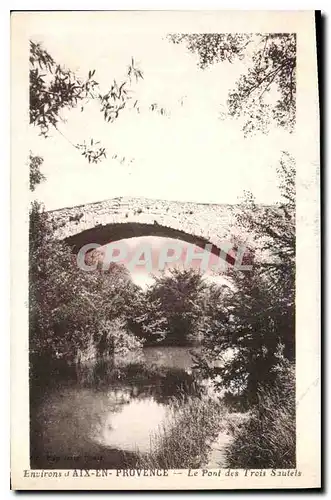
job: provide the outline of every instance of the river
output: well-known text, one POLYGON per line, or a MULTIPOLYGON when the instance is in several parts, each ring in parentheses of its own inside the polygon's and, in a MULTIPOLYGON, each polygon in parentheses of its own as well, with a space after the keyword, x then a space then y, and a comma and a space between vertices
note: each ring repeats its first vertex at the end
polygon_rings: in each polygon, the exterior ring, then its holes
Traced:
POLYGON ((110 361, 104 361, 58 370, 46 381, 42 376, 33 382, 30 394, 31 411, 30 455, 32 468, 119 468, 134 465, 138 449, 141 454, 149 451, 151 436, 156 433, 166 415, 169 399, 177 395, 194 394, 197 387, 192 374, 192 364, 191 347, 146 347, 138 359, 131 359, 129 363, 119 366, 110 361))

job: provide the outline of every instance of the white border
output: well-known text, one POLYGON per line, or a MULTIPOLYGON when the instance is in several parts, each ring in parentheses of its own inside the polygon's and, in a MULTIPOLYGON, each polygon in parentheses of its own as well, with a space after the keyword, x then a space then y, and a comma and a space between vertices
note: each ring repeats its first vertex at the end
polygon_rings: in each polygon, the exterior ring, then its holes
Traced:
MULTIPOLYGON (((11 2, 10 9, 41 9, 45 10, 52 9, 70 8, 75 9, 75 8, 86 9, 91 8, 90 5, 86 6, 87 2, 79 2, 65 1, 67 2, 59 1, 56 2, 52 1, 47 2, 47 7, 44 2, 37 1, 35 2, 29 2, 29 6, 26 2, 11 2)), ((235 0, 231 2, 222 2, 222 6, 215 2, 188 2, 170 2, 157 8, 173 8, 173 3, 176 3, 176 8, 187 8, 187 3, 190 3, 189 9, 202 8, 207 9, 211 4, 211 8, 227 8, 226 4, 230 4, 232 8, 236 8, 238 3, 240 4, 240 7, 255 9, 264 7, 266 3, 258 2, 250 2, 250 5, 244 2, 236 2, 235 0)), ((128 8, 138 8, 137 4, 133 2, 109 2, 103 2, 99 0, 93 1, 93 9, 109 9, 110 7, 123 9, 128 8)), ((0 197, 3 204, 1 212, 3 219, 2 227, 8 229, 8 210, 9 204, 8 191, 5 189, 4 195, 0 197)), ((269 3, 267 7, 272 8, 274 3, 276 7, 285 10, 289 8, 297 8, 297 6, 292 6, 290 2, 277 1, 269 3)), ((4 290, 1 304, 5 306, 4 310, 5 314, 5 326, 9 320, 8 309, 8 291, 4 290)), ((9 101, 8 89, 4 88, 1 93, 4 103, 3 108, 7 109, 9 101)), ((0 30, 1 34, 6 38, 6 32, 8 35, 8 19, 1 15, 1 20, 5 27, 0 30)), ((146 3, 138 6, 141 8, 156 8, 155 2, 145 2, 146 3)), ((7 147, 9 140, 1 150, 6 152, 3 161, 3 165, 8 165, 7 147)), ((1 169, 4 174, 5 179, 1 184, 1 189, 5 188, 8 177, 8 171, 1 169)), ((310 5, 311 2, 300 2, 300 8, 305 9, 315 7, 310 5)), ((8 130, 9 116, 4 113, 4 129, 8 130)), ((8 492, 8 477, 6 474, 5 480, 6 486, 5 488, 8 492)), ((7 377, 3 375, 4 381, 8 384, 7 377)), ((1 137, 6 139, 6 134, 1 133, 1 137)), ((5 441, 8 441, 8 434, 7 432, 5 441)), ((6 275, 6 269, 4 282, 7 282, 6 275)), ((6 47, 6 40, 2 47, 6 47)), ((2 363, 2 367, 6 365, 6 363, 2 363)), ((9 266, 5 266, 7 271, 9 266)), ((4 10, 2 6, 0 10, 4 10)), ((9 244, 5 242, 5 246, 9 244)), ((2 466, 2 471, 5 469, 2 466)), ((7 357, 7 364, 8 362, 8 355, 7 357)), ((329 178, 328 181, 329 188, 329 178)))

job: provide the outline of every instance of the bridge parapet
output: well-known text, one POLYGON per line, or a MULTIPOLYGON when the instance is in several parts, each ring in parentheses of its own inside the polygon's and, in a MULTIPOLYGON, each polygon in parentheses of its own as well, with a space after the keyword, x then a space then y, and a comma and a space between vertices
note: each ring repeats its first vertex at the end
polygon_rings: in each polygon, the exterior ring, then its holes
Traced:
POLYGON ((56 237, 61 240, 71 238, 78 234, 91 229, 104 226, 132 223, 161 226, 186 233, 203 239, 217 246, 225 239, 230 237, 234 221, 232 205, 225 205, 207 204, 188 202, 181 202, 140 198, 121 197, 94 203, 61 209, 48 212, 56 227, 56 237))

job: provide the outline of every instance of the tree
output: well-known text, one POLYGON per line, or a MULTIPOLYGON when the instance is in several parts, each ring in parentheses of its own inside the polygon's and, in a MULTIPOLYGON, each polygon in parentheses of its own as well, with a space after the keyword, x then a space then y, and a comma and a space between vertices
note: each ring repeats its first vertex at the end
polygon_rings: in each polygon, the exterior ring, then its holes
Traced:
POLYGON ((33 202, 30 213, 29 289, 30 337, 30 353, 32 361, 41 358, 48 360, 60 358, 70 362, 88 350, 92 354, 114 354, 118 346, 129 345, 137 347, 139 343, 128 332, 126 326, 127 313, 135 301, 137 287, 124 276, 120 268, 107 273, 98 271, 86 272, 80 269, 70 248, 63 243, 55 240, 53 236, 53 228, 47 214, 38 203, 33 202))
POLYGON ((189 342, 200 337, 203 302, 203 293, 205 286, 200 274, 193 270, 181 270, 174 268, 168 273, 155 277, 155 282, 147 292, 146 297, 149 304, 153 304, 154 314, 156 311, 156 317, 165 318, 162 323, 163 333, 162 337, 165 343, 180 345, 185 345, 189 342))
POLYGON ((295 220, 296 216, 295 203, 296 192, 295 183, 295 162, 292 156, 284 152, 279 162, 278 171, 279 186, 282 197, 282 201, 273 206, 267 207, 262 213, 251 194, 247 193, 241 209, 237 215, 237 222, 238 226, 258 238, 261 243, 261 251, 275 262, 271 265, 260 270, 265 275, 268 281, 271 303, 277 304, 279 308, 278 315, 278 321, 283 321, 281 326, 285 348, 285 356, 292 360, 295 356, 294 341, 295 307, 295 265, 296 243, 296 229, 295 220))
POLYGON ((236 118, 245 117, 243 132, 247 135, 257 131, 267 132, 272 122, 293 132, 295 124, 296 110, 296 35, 292 33, 244 34, 210 33, 205 34, 172 34, 167 37, 174 43, 185 43, 189 51, 198 55, 199 59, 199 65, 203 70, 212 64, 227 61, 231 63, 237 59, 241 60, 245 59, 249 62, 247 72, 241 75, 234 89, 230 91, 227 102, 229 115, 236 118))
POLYGON ((43 162, 43 158, 39 156, 34 156, 30 150, 29 157, 29 175, 30 191, 34 191, 37 185, 46 180, 46 178, 40 170, 41 165, 42 166, 43 162))
POLYGON ((137 337, 143 340, 146 345, 153 345, 161 342, 165 340, 167 332, 167 318, 162 307, 161 299, 152 297, 151 288, 144 291, 138 290, 136 295, 135 302, 131 304, 131 308, 127 315, 128 327, 130 331, 137 337))
POLYGON ((252 401, 256 401, 259 386, 271 386, 277 375, 276 367, 279 363, 280 354, 292 362, 295 357, 295 201, 294 160, 286 154, 281 160, 279 170, 281 191, 285 200, 274 207, 266 207, 266 213, 261 213, 252 195, 248 194, 237 215, 237 224, 240 229, 253 233, 259 240, 263 251, 268 252, 268 257, 273 259, 272 265, 264 266, 255 260, 251 271, 232 271, 233 290, 225 287, 221 289, 213 288, 208 299, 209 306, 206 312, 208 318, 203 340, 203 350, 197 361, 198 367, 204 374, 217 380, 217 384, 240 394, 244 392, 252 401))

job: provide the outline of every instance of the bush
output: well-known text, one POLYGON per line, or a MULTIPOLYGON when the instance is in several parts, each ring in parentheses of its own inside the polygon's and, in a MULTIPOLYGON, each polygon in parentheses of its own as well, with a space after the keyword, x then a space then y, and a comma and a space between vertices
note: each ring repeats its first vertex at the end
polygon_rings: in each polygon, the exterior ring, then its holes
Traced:
POLYGON ((126 319, 138 289, 120 268, 112 268, 111 272, 86 272, 78 267, 75 257, 67 245, 54 239, 53 230, 47 215, 38 204, 34 202, 30 214, 29 292, 30 332, 30 353, 32 362, 42 359, 61 359, 70 362, 99 355, 115 355, 116 351, 123 351, 142 345, 127 332, 126 319))
POLYGON ((189 468, 198 468, 207 461, 210 448, 210 446, 218 434, 221 423, 221 408, 219 402, 214 399, 206 397, 189 397, 186 401, 184 397, 177 399, 173 399, 170 405, 168 416, 164 423, 160 426, 159 433, 151 437, 151 451, 146 455, 140 455, 137 467, 142 468, 176 469, 189 468))
POLYGON ((145 294, 148 307, 152 309, 148 317, 149 326, 156 322, 154 329, 154 337, 150 336, 151 340, 155 339, 169 345, 186 345, 200 338, 202 327, 202 320, 204 305, 204 294, 206 286, 203 281, 200 273, 192 269, 180 269, 174 268, 155 277, 155 281, 145 294))
POLYGON ((258 401, 246 423, 239 427, 233 429, 234 438, 227 449, 226 453, 228 466, 232 468, 296 468, 296 428, 295 383, 294 368, 284 359, 276 368, 277 378, 272 388, 260 388, 258 392, 258 401))

